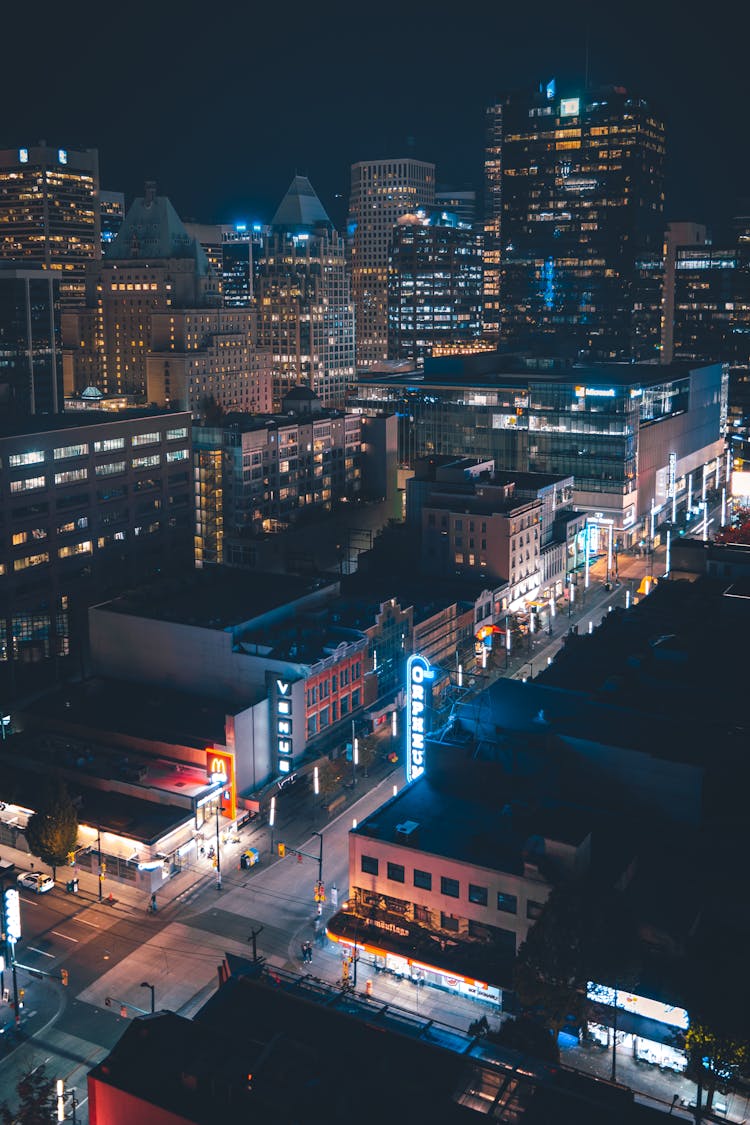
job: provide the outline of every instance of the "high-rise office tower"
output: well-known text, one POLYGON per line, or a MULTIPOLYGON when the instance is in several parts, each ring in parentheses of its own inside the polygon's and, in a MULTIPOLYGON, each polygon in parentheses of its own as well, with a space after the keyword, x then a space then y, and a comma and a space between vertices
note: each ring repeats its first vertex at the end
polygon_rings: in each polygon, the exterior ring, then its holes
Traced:
POLYGON ((98 151, 94 148, 81 151, 51 147, 41 142, 35 146, 0 150, 0 259, 14 259, 20 265, 38 264, 59 274, 61 307, 66 308, 82 305, 85 299, 85 273, 87 264, 101 256, 99 201, 98 151))
POLYGON ((269 231, 268 227, 258 222, 251 223, 239 222, 232 224, 221 224, 185 223, 185 230, 200 243, 211 265, 219 278, 223 306, 230 308, 246 308, 250 306, 255 292, 255 283, 265 238, 269 231))
POLYGON ((729 366, 729 415, 732 432, 747 434, 750 429, 750 240, 747 218, 735 220, 734 239, 721 246, 713 246, 700 224, 670 224, 672 247, 665 270, 665 341, 674 359, 707 362, 721 360, 729 366), (672 301, 673 321, 668 325, 666 318, 670 296, 672 301))
POLYGON ((0 261, 0 416, 19 420, 31 415, 57 412, 63 408, 62 353, 60 336, 59 275, 40 267, 0 261))
POLYGON ((496 334, 498 323, 491 314, 499 311, 499 339, 513 348, 564 351, 597 359, 653 358, 659 346, 642 331, 643 317, 634 325, 633 305, 640 300, 639 263, 660 250, 663 234, 664 124, 649 102, 618 86, 567 93, 560 97, 553 82, 536 93, 511 94, 489 109, 486 161, 485 258, 485 329, 496 334))
POLYGON ((125 219, 125 198, 124 193, 101 190, 99 194, 100 216, 100 227, 102 254, 106 254, 108 247, 115 239, 125 219))
POLYGON ((388 355, 390 359, 411 360, 420 364, 435 348, 449 344, 469 344, 481 335, 481 304, 482 280, 481 234, 446 211, 437 211, 429 215, 420 210, 416 215, 403 215, 394 227, 389 278, 388 305, 388 355))
POLYGON ((296 384, 308 384, 326 407, 341 405, 355 378, 354 317, 343 241, 336 231, 308 179, 296 175, 273 218, 258 266, 257 287, 259 343, 272 354, 274 410, 280 410, 282 397, 296 384))
POLYGON ((473 227, 477 221, 477 192, 469 186, 457 187, 446 185, 438 185, 435 195, 435 208, 456 216, 458 220, 473 227))
MULTIPOLYGON (((664 364, 671 363, 674 357, 675 301, 676 289, 676 269, 678 250, 690 248, 707 248, 708 236, 707 228, 699 223, 689 222, 669 222, 664 236, 663 257, 662 311, 661 326, 661 347, 660 362, 664 364)), ((705 261, 705 255, 698 254, 699 259, 705 261)))
POLYGON ((361 162, 353 164, 348 223, 352 284, 356 323, 357 366, 366 367, 388 357, 388 267, 394 227, 399 217, 423 207, 431 210, 435 203, 435 164, 407 158, 396 159, 361 162))

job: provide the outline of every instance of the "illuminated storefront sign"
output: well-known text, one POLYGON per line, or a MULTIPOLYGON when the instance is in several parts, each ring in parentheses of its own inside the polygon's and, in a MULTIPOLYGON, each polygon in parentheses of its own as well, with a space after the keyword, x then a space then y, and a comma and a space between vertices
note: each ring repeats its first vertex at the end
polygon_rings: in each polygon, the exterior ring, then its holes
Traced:
POLYGON ((668 463, 668 486, 667 495, 672 498, 676 492, 676 464, 677 458, 676 453, 670 451, 668 463))
POLYGON ((610 987, 592 982, 587 982, 587 999, 609 1006, 615 1006, 619 1009, 632 1012, 645 1018, 687 1031, 689 1025, 688 1012, 682 1008, 668 1005, 655 1000, 630 993, 625 990, 616 991, 610 987))
POLYGON ((436 673, 424 656, 414 654, 408 658, 407 665, 407 731, 406 738, 407 744, 406 767, 407 782, 414 780, 424 772, 425 764, 425 740, 427 716, 430 702, 430 687, 436 673))
POLYGON ((571 98, 567 99, 562 99, 560 103, 560 117, 571 116, 575 116, 579 115, 580 107, 580 98, 571 98))
POLYGON ((235 820, 237 810, 236 801, 235 767, 234 754, 226 750, 214 748, 207 750, 207 771, 212 778, 222 775, 227 780, 220 794, 222 816, 235 820))
POLYGON ((293 760, 293 727, 292 704, 292 684, 288 681, 276 678, 275 682, 276 696, 275 735, 278 758, 276 763, 281 774, 290 774, 293 760))
POLYGON ((4 891, 3 906, 3 927, 7 941, 13 946, 21 937, 20 898, 16 888, 9 888, 4 891))

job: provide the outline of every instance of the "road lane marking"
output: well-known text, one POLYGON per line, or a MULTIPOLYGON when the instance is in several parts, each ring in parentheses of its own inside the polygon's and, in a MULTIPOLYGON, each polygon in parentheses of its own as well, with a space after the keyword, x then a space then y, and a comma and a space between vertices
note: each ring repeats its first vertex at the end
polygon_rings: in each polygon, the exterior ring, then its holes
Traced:
POLYGON ((71 917, 71 921, 80 923, 81 924, 87 925, 93 928, 101 928, 100 926, 94 923, 82 918, 75 917, 71 917))
POLYGON ((28 950, 32 951, 49 958, 54 959, 54 955, 37 948, 38 947, 27 946, 28 950))
POLYGON ((50 931, 50 933, 54 935, 65 939, 66 940, 77 943, 80 940, 70 936, 62 933, 58 931, 50 931))

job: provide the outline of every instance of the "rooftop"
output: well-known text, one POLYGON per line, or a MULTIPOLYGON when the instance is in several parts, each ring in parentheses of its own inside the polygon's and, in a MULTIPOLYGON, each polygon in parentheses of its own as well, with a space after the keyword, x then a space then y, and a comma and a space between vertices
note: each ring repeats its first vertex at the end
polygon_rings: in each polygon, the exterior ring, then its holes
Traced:
MULTIPOLYGON (((67 781, 72 798, 79 798, 78 811, 79 822, 145 845, 152 845, 168 833, 187 823, 194 823, 194 812, 189 808, 160 801, 152 801, 96 787, 83 770, 67 781)), ((39 798, 40 788, 47 769, 43 761, 36 761, 22 751, 29 741, 24 735, 15 735, 0 745, 1 776, 0 795, 4 801, 34 809, 39 798), (22 753, 16 757, 17 749, 22 753)))
POLYGON ((71 684, 34 702, 29 709, 31 722, 42 722, 49 727, 58 724, 64 727, 119 733, 149 741, 198 748, 214 743, 224 744, 226 715, 235 710, 232 706, 198 694, 116 680, 95 678, 71 684))
POLYGON ((425 358, 424 371, 374 371, 369 369, 356 373, 360 385, 387 383, 396 386, 505 386, 519 384, 525 387, 538 382, 626 388, 659 384, 686 377, 694 370, 715 365, 679 361, 663 365, 644 363, 635 364, 610 362, 592 365, 574 364, 560 358, 545 359, 494 352, 485 352, 476 354, 425 358))
POLYGON ((168 1011, 132 1020, 108 1056, 91 1070, 91 1079, 199 1125, 212 1125, 222 1118, 292 1125, 382 1120, 389 1108, 402 1120, 439 1122, 443 1125, 510 1115, 521 1125, 541 1125, 552 1120, 574 1120, 580 1125, 628 1125, 651 1119, 651 1111, 635 1103, 631 1091, 577 1074, 563 1066, 551 1066, 469 1036, 465 1031, 356 993, 350 994, 307 975, 302 977, 274 969, 259 974, 229 955, 225 963, 232 974, 192 1021, 168 1011), (362 1060, 366 1063, 370 1102, 362 1101, 362 1060))
POLYGON ((272 219, 271 226, 275 228, 310 228, 321 224, 330 225, 330 219, 307 177, 296 175, 272 219))
POLYGON ((79 410, 51 415, 36 415, 26 418, 0 418, 0 437, 18 437, 49 433, 82 427, 101 425, 113 425, 124 422, 143 420, 156 417, 164 419, 171 417, 183 421, 190 418, 189 412, 151 408, 131 409, 114 412, 103 410, 79 410))
POLYGON ((198 273, 205 274, 208 270, 208 260, 201 245, 189 235, 168 197, 156 195, 154 185, 147 184, 144 196, 134 199, 113 242, 106 248, 105 260, 148 260, 193 259, 198 273))
POLYGON ((167 580, 129 592, 101 607, 108 611, 218 630, 233 630, 279 607, 291 607, 295 601, 335 583, 329 579, 303 577, 217 568, 198 571, 183 579, 167 580))
POLYGON ((509 799, 510 790, 507 779, 498 773, 493 784, 491 780, 474 798, 458 793, 449 785, 435 783, 427 773, 404 788, 352 830, 355 835, 393 844, 401 844, 421 852, 452 859, 489 870, 521 875, 531 852, 540 857, 545 854, 529 842, 546 838, 575 847, 582 844, 593 828, 592 820, 588 813, 563 805, 529 806, 509 799), (413 824, 413 829, 408 835, 398 829, 413 824))

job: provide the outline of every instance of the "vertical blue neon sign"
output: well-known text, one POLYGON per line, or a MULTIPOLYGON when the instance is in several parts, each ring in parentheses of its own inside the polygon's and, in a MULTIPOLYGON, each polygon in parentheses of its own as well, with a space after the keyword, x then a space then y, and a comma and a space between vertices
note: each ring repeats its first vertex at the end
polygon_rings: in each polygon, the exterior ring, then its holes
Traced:
POLYGON ((425 741, 427 712, 430 699, 429 695, 431 683, 435 676, 435 672, 425 657, 415 654, 407 660, 407 703, 406 736, 407 747, 406 760, 406 778, 409 783, 424 773, 425 766, 425 741))

